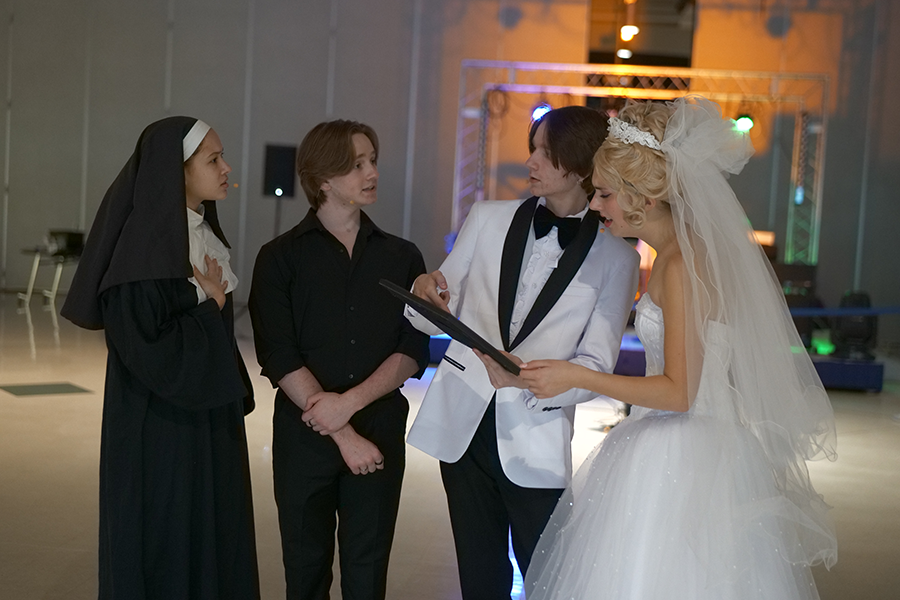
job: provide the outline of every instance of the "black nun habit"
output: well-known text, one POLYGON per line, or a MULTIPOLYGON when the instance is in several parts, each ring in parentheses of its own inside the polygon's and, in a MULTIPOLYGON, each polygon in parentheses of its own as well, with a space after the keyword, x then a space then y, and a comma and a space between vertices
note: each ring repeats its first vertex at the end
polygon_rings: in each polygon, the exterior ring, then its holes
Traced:
MULTIPOLYGON (((253 408, 252 388, 234 339, 232 294, 221 311, 213 299, 199 303, 190 261, 182 141, 198 120, 186 117, 172 117, 153 123, 144 130, 133 153, 103 198, 61 315, 87 329, 105 329, 108 352, 101 443, 100 476, 99 598, 136 600, 189 599, 215 600, 259 598, 258 578, 248 456, 243 416, 253 408)), ((217 237, 225 244, 213 201, 206 201, 204 217, 217 237)))

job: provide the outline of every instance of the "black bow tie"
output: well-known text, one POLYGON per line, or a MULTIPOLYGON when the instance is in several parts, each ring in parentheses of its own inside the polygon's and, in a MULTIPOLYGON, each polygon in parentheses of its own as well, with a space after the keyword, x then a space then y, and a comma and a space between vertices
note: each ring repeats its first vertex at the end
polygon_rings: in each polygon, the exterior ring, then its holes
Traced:
POLYGON ((554 225, 558 230, 558 243, 563 249, 574 239, 581 224, 581 219, 572 217, 567 218, 563 217, 558 217, 543 205, 538 205, 533 218, 533 223, 536 239, 540 239, 547 235, 554 225))

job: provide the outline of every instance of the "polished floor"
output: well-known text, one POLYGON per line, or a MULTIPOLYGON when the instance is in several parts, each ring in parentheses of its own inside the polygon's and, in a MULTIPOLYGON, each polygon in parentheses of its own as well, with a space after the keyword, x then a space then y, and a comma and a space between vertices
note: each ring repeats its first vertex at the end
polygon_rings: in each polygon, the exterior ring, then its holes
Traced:
MULTIPOLYGON (((18 311, 15 295, 0 295, 0 600, 84 600, 96 597, 97 499, 99 436, 105 356, 103 333, 80 330, 42 306, 40 297, 32 298, 30 311, 18 311)), ((830 572, 818 568, 814 574, 824 600, 895 600, 900 597, 900 419, 900 371, 889 365, 889 380, 883 393, 831 392, 839 433, 839 461, 811 464, 810 469, 817 488, 833 506, 839 537, 839 562, 830 572)), ((451 600, 459 598, 452 541, 437 462, 410 446, 407 469, 389 579, 388 597, 393 600, 451 600)), ((262 378, 256 380, 257 408, 247 419, 263 599, 283 598, 284 587, 270 464, 272 389, 262 378)), ((602 427, 616 418, 614 409, 598 401, 579 408, 576 426, 575 458, 578 463, 603 436, 602 427)), ((238 320, 239 335, 248 365, 254 365, 248 320, 245 315, 238 320)), ((427 382, 410 382, 405 388, 415 414, 427 382)), ((336 585, 331 597, 341 598, 336 585)))

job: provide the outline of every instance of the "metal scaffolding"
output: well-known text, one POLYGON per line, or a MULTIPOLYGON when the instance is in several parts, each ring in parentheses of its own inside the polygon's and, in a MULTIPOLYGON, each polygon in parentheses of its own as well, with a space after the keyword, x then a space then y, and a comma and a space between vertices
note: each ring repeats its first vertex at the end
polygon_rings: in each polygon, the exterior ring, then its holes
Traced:
POLYGON ((472 204, 485 199, 486 180, 494 167, 490 146, 491 92, 521 93, 541 96, 559 94, 573 96, 668 100, 695 93, 721 103, 734 102, 767 103, 794 114, 795 122, 785 255, 785 262, 814 265, 817 261, 828 106, 828 77, 820 74, 794 74, 600 64, 576 64, 465 60, 461 67, 452 217, 451 227, 454 234, 459 230, 472 204))

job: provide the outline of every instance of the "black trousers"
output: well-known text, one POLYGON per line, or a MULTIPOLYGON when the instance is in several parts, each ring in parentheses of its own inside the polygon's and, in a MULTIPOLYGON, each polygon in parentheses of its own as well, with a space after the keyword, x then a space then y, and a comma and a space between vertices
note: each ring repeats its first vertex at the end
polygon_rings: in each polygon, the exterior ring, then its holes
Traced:
POLYGON ((519 486, 509 480, 503 471, 498 452, 496 434, 495 401, 492 400, 465 454, 455 463, 441 463, 441 473, 447 497, 458 562, 463 600, 509 600, 513 578, 513 569, 508 557, 508 541, 510 533, 515 557, 522 574, 526 572, 536 545, 564 489, 527 488, 519 486))
POLYGON ((350 421, 359 434, 373 442, 384 455, 384 469, 365 475, 353 475, 345 464, 335 443, 328 437, 314 432, 301 421, 301 411, 278 392, 273 423, 273 459, 274 489, 279 518, 288 600, 323 600, 328 598, 331 584, 336 528, 339 548, 342 596, 344 600, 384 600, 388 565, 399 505, 401 485, 405 466, 405 446, 404 437, 408 404, 398 392, 395 397, 374 402, 355 415, 350 421))

